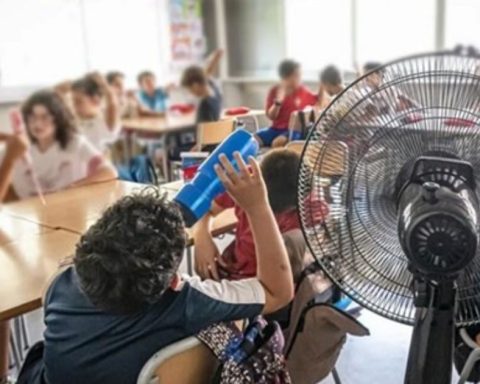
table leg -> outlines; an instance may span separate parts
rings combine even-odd
[[[188,274],[192,276],[193,274],[193,260],[192,247],[194,246],[188,246],[186,251],[187,261],[187,270]]]

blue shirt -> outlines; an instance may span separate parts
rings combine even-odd
[[[80,288],[75,269],[71,266],[57,277],[48,290],[45,301],[45,347],[43,365],[44,375],[48,384],[67,383],[128,383],[134,384],[141,369],[147,360],[162,348],[174,342],[196,333],[207,326],[220,321],[227,321],[252,317],[261,313],[265,300],[264,290],[257,279],[249,279],[241,281],[201,281],[196,277],[183,277],[175,289],[168,289],[159,302],[138,313],[130,315],[116,315],[103,312],[92,305]]]
[[[166,102],[168,98],[168,95],[163,89],[159,88],[155,90],[154,95],[150,95],[141,89],[138,94],[140,103],[145,107],[152,111],[157,112],[166,112],[167,106]]]

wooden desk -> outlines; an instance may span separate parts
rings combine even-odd
[[[19,230],[28,229],[29,225],[39,231],[39,226],[45,226],[44,230],[49,229],[63,229],[79,234],[83,233],[100,217],[104,210],[124,196],[128,195],[145,187],[144,185],[123,181],[114,180],[70,189],[46,195],[45,199],[47,204],[43,205],[38,197],[32,198],[12,203],[4,204],[3,215],[11,216],[10,221],[16,225],[17,230],[11,234],[14,239]],[[235,227],[237,221],[233,210],[227,210],[218,216],[213,223],[212,232],[216,236],[229,231]],[[159,187],[167,193],[168,198],[172,198],[181,186],[182,182],[175,182]],[[193,244],[190,230],[186,230],[189,235],[189,245]],[[23,228],[17,221],[24,224]]]
[[[81,234],[92,224],[97,220],[105,209],[123,197],[143,187],[142,185],[118,180],[103,182],[77,188],[73,188],[50,194],[45,196],[46,203],[45,207],[37,197],[27,199],[16,202],[10,203],[4,205],[3,213],[54,229],[63,229]]]
[[[19,218],[11,216],[7,214],[0,212],[0,246],[2,246],[15,241],[18,241],[30,235],[34,234],[38,234],[45,233],[51,230],[36,223],[32,222]]]
[[[36,309],[41,306],[43,295],[51,280],[60,268],[61,261],[72,254],[80,235],[60,230],[53,230],[45,233],[36,234],[32,233],[19,240],[0,246],[0,320],[8,319]]]
[[[115,180],[71,189],[44,196],[48,205],[43,205],[37,197],[4,205],[0,218],[0,320],[12,318],[40,307],[43,294],[50,281],[59,269],[59,263],[74,252],[75,245],[84,231],[95,222],[105,209],[122,197],[144,187],[144,185]],[[213,222],[212,233],[217,236],[233,229],[237,222],[233,209],[222,212]],[[182,184],[178,182],[169,186],[168,194],[172,198]],[[187,229],[189,247],[193,244],[191,229]],[[187,261],[191,267],[191,253],[187,252]]]
[[[193,127],[197,124],[195,120],[196,116],[194,112],[189,114],[181,115],[168,114],[164,117],[149,117],[127,118],[122,120],[122,128],[128,133],[134,133],[141,136],[142,134],[153,135],[151,134],[159,135],[174,132]],[[265,110],[251,110],[245,114],[231,116],[224,113],[222,113],[221,119],[234,119],[249,116],[261,116],[265,114]]]

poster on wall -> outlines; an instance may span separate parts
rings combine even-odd
[[[169,0],[169,7],[170,25],[172,70],[177,71],[184,69],[185,67],[194,63],[200,63],[203,59],[206,49],[206,42],[203,28],[202,13],[202,0]]]

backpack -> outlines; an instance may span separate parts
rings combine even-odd
[[[283,354],[284,340],[279,325],[275,322],[267,323],[261,316],[252,321],[243,334],[233,323],[221,323],[213,325],[200,332],[197,336],[214,354],[218,358],[220,365],[215,375],[213,383],[218,384],[241,384],[245,383],[258,384],[292,384],[286,368]]]
[[[284,329],[285,347],[285,357],[287,361],[287,367],[293,383],[310,384],[318,383],[327,376],[334,368],[342,348],[346,340],[346,335],[366,336],[370,331],[350,315],[336,308],[331,304],[338,299],[338,290],[324,274],[320,266],[307,251],[303,234],[298,230],[293,230],[283,235],[293,269],[295,280],[295,295],[289,310],[288,326]]]
[[[121,165],[117,166],[118,175],[120,180],[136,182],[137,183],[158,185],[158,178],[153,163],[147,155],[138,155],[129,160],[128,165]]]

